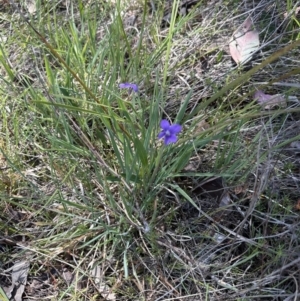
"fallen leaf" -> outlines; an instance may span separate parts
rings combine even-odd
[[[295,209],[299,211],[300,209],[300,199],[299,199],[296,204],[295,207]]]
[[[242,185],[238,185],[234,187],[234,192],[236,195],[244,193],[247,191],[247,185],[245,184],[240,184]]]
[[[27,261],[17,261],[10,270],[12,270],[12,284],[9,291],[7,295],[10,300],[18,301],[22,301],[22,297],[25,287],[27,281],[27,277],[29,269],[29,262]]]
[[[240,27],[234,32],[232,37],[229,43],[230,53],[234,61],[238,64],[242,64],[248,61],[252,58],[253,53],[259,49],[259,34],[256,30],[252,30],[253,24],[249,16]]]
[[[271,109],[276,106],[286,107],[287,103],[286,99],[283,95],[279,94],[272,95],[268,94],[266,94],[260,90],[259,90],[255,92],[254,97],[254,98],[263,108],[268,110]]]
[[[220,199],[219,204],[220,209],[221,207],[225,207],[227,206],[231,203],[231,199],[229,194],[228,191],[225,190],[223,194]]]

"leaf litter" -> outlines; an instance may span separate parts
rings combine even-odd
[[[230,53],[234,61],[238,64],[243,64],[247,62],[251,59],[253,55],[259,48],[260,43],[259,40],[259,32],[252,28],[254,27],[252,20],[249,16],[243,23],[233,34],[231,39],[229,43]]]
[[[22,260],[20,261],[16,261],[13,266],[5,271],[6,273],[10,271],[11,271],[11,276],[12,282],[11,286],[7,289],[6,293],[8,298],[11,300],[17,301],[21,301],[24,299],[22,298],[27,281],[27,279],[30,263],[26,260]]]
[[[273,95],[267,94],[264,93],[264,92],[260,90],[255,92],[254,97],[254,98],[264,109],[268,110],[272,109],[276,107],[287,107],[287,101],[299,103],[299,101],[297,97],[293,96],[289,96],[285,97],[284,95],[278,94]]]
[[[243,64],[248,60],[252,59],[253,49],[249,46],[251,43],[248,44],[248,40],[251,36],[256,36],[256,33],[246,32],[245,31],[246,26],[242,32],[247,37],[241,38],[243,37],[235,34],[235,49],[238,53],[235,52],[235,59],[233,58],[238,64]],[[224,196],[224,200],[221,194],[215,192],[216,188],[224,192],[224,185],[219,183],[218,179],[217,181],[212,180],[210,185],[216,187],[206,187],[206,192],[214,201],[217,200],[215,208],[226,207],[230,202],[230,197],[227,193],[223,194]],[[105,286],[99,290],[99,291],[104,298],[109,291],[111,287]],[[70,280],[72,273],[66,271],[66,275],[64,278],[69,285],[72,280]],[[219,239],[218,237],[219,244],[224,243],[224,248],[225,244],[225,239],[227,236],[220,234]],[[95,277],[95,282],[101,282],[102,275],[95,271],[96,279]],[[199,198],[202,204],[205,200],[205,198]],[[228,277],[226,282],[231,283],[231,279]],[[201,248],[205,249],[205,244],[201,244]],[[220,269],[227,263],[224,261]],[[256,42],[252,43],[253,45],[257,45],[257,39]],[[223,221],[224,224],[229,222],[227,221]],[[244,285],[242,282],[237,285]],[[115,296],[110,297],[114,300]],[[177,253],[180,255],[181,250]],[[181,243],[177,241],[176,244]],[[186,214],[189,215],[190,211]],[[184,249],[185,245],[181,248]],[[199,244],[195,246],[199,247]],[[196,213],[199,215],[199,212]],[[223,276],[226,278],[226,275]],[[170,274],[172,276],[171,271]],[[246,34],[249,33],[249,35]],[[196,229],[199,230],[199,228]],[[236,241],[233,242],[236,243]]]

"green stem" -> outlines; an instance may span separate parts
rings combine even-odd
[[[155,168],[150,179],[148,186],[148,188],[150,188],[152,184],[160,166],[161,161],[164,149],[164,147],[161,147],[158,153],[155,163]]]

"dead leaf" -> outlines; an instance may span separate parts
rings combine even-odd
[[[252,58],[253,53],[259,49],[259,33],[255,30],[253,30],[253,25],[252,21],[249,16],[240,27],[234,32],[232,37],[229,43],[230,53],[234,61],[238,64],[242,64],[248,61]]]
[[[225,190],[223,194],[220,199],[219,204],[220,209],[222,207],[226,207],[231,203],[231,199],[229,194],[228,191]]]
[[[300,199],[299,199],[296,204],[295,207],[295,209],[299,211],[300,209]]]
[[[272,95],[266,94],[260,90],[255,92],[254,97],[257,101],[263,108],[268,110],[273,108],[277,106],[284,107],[288,106],[287,105],[287,102],[285,97],[279,94]]]
[[[25,287],[27,281],[27,277],[29,269],[29,262],[24,260],[25,261],[19,261],[15,262],[14,266],[8,270],[12,270],[12,284],[7,295],[10,300],[18,301],[22,301],[22,297]],[[7,269],[6,272],[8,271]]]
[[[242,193],[245,193],[247,190],[247,185],[245,184],[240,184],[242,185],[238,185],[234,187],[234,192],[237,196],[238,195]]]

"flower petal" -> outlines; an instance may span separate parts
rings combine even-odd
[[[165,145],[168,145],[172,143],[176,143],[177,139],[176,135],[172,135],[168,136],[165,136]]]
[[[119,85],[119,88],[123,89],[124,88],[130,88],[130,83],[126,83],[128,82],[124,83],[120,83]]]
[[[174,124],[170,126],[169,131],[173,134],[177,134],[181,131],[182,127],[182,126],[178,124]]]
[[[134,92],[138,92],[138,86],[135,84],[131,84],[131,88],[132,88]]]
[[[124,88],[131,89],[136,92],[138,92],[138,86],[136,84],[125,82],[126,83],[121,83],[119,84],[119,88],[123,89]]]
[[[158,138],[160,139],[164,137],[165,135],[165,133],[166,132],[162,131],[158,134]]]
[[[170,123],[165,119],[163,119],[160,124],[160,127],[164,130],[166,131],[167,130],[170,128]]]

